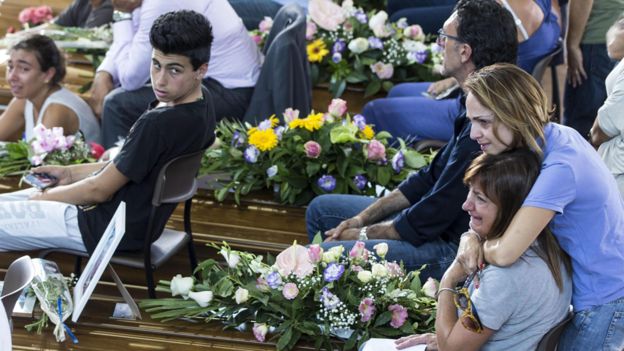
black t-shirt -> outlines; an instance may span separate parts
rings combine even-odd
[[[203,99],[190,103],[168,107],[151,108],[142,115],[132,127],[120,152],[113,161],[119,171],[131,180],[109,200],[89,210],[79,210],[78,221],[84,244],[89,252],[93,251],[121,201],[126,201],[126,232],[119,246],[119,250],[137,250],[142,249],[152,206],[151,202],[157,175],[163,166],[173,158],[205,149],[214,141],[215,118],[206,105],[212,101],[207,90],[202,87]],[[176,204],[162,204],[155,215],[155,228],[164,228],[167,220],[175,208]]]

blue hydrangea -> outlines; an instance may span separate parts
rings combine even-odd
[[[282,280],[280,274],[277,272],[271,272],[267,277],[266,279],[267,283],[272,289],[276,289],[280,287],[282,284]]]
[[[343,274],[345,270],[345,266],[335,263],[330,263],[325,269],[323,273],[324,280],[327,282],[332,282],[338,280]]]

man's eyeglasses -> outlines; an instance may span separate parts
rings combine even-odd
[[[456,36],[449,35],[445,33],[444,33],[443,29],[439,29],[437,33],[438,35],[436,43],[441,47],[445,47],[446,43],[448,39],[454,40],[461,43],[465,43],[466,42],[462,39]]]

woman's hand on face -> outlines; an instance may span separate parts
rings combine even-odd
[[[466,274],[470,274],[476,271],[482,264],[484,260],[483,255],[483,249],[481,241],[479,239],[479,234],[471,230],[470,230],[461,236],[459,247],[455,261],[459,263]]]
[[[400,350],[409,347],[416,345],[427,344],[426,350],[430,351],[434,351],[438,350],[437,342],[437,338],[435,334],[431,333],[427,333],[423,334],[416,334],[400,338],[395,341],[396,348]]]

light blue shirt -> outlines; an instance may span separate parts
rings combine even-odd
[[[523,205],[551,210],[555,212],[550,228],[562,247],[570,256],[572,261],[574,286],[572,302],[576,311],[607,303],[624,296],[624,205],[615,180],[593,147],[573,129],[550,122],[545,129],[545,156],[539,176]]]

